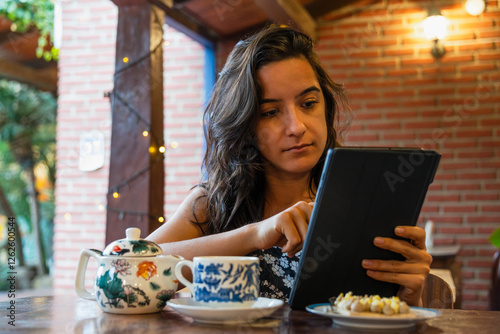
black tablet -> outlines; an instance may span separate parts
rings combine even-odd
[[[378,248],[372,244],[376,236],[395,237],[394,230],[397,225],[416,225],[426,194],[428,187],[432,182],[440,159],[440,154],[434,151],[415,148],[385,148],[341,147],[329,150],[324,166],[296,275],[289,300],[291,309],[302,309],[311,304],[328,302],[330,297],[351,291],[356,295],[373,294],[384,296],[395,296],[400,286],[394,284],[375,280],[369,277],[361,265],[362,259],[403,259],[400,254]]]

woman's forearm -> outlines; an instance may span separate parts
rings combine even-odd
[[[256,249],[254,245],[252,236],[253,230],[253,225],[247,225],[240,228],[226,232],[186,240],[161,243],[159,244],[162,249],[164,254],[178,255],[190,260],[197,256],[228,256],[233,255],[235,256],[248,254]],[[154,234],[146,238],[151,241],[155,242]]]

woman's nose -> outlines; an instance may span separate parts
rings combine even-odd
[[[285,123],[286,135],[291,136],[300,136],[306,131],[306,127],[303,121],[301,112],[294,107],[292,107],[287,110],[285,119]]]

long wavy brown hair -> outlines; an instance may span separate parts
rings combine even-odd
[[[264,159],[258,149],[255,131],[262,94],[262,89],[257,79],[257,71],[267,64],[293,58],[305,58],[314,70],[325,98],[325,110],[327,126],[327,142],[322,156],[311,172],[309,186],[313,194],[319,182],[327,150],[339,145],[339,134],[344,128],[340,129],[340,113],[347,115],[349,110],[343,86],[334,82],[322,67],[313,49],[313,41],[307,35],[287,27],[270,27],[238,43],[231,52],[220,74],[204,113],[204,132],[206,143],[206,152],[204,158],[204,166],[205,180],[199,185],[205,189],[207,194],[197,199],[206,203],[206,220],[196,224],[202,224],[204,233],[211,234],[231,230],[262,219],[265,201],[264,197],[265,181],[263,171]],[[196,206],[196,201],[193,207],[193,213]]]

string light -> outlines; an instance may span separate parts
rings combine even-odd
[[[171,143],[171,147],[174,149],[178,148],[178,143],[175,141]]]
[[[112,196],[114,196],[112,197],[116,199],[119,198],[120,195],[119,194],[116,190],[115,192],[113,192]]]
[[[146,130],[144,130],[142,134],[143,134],[144,137],[147,137],[149,134],[150,133]]]
[[[111,187],[108,191],[108,195],[112,194],[114,198],[114,193],[118,194],[119,197],[119,192],[118,190],[123,187],[129,185],[129,183],[133,181],[142,175],[149,171],[152,165],[157,163],[158,162],[163,160],[159,158],[163,156],[158,155],[154,160],[151,165],[149,165],[142,169],[137,172],[129,178],[122,182]]]
[[[119,214],[119,219],[122,220],[124,219],[126,215],[132,215],[137,216],[139,221],[141,221],[144,217],[148,217],[152,220],[160,222],[164,222],[164,217],[151,215],[149,213],[145,212],[133,211],[120,209],[108,206],[107,208],[106,206],[106,210],[111,212],[115,212]]]
[[[124,63],[128,63],[129,62],[129,58],[128,57],[124,57],[123,60]]]
[[[164,146],[160,146],[158,150],[159,150],[160,153],[163,153],[167,150],[166,149]]]

